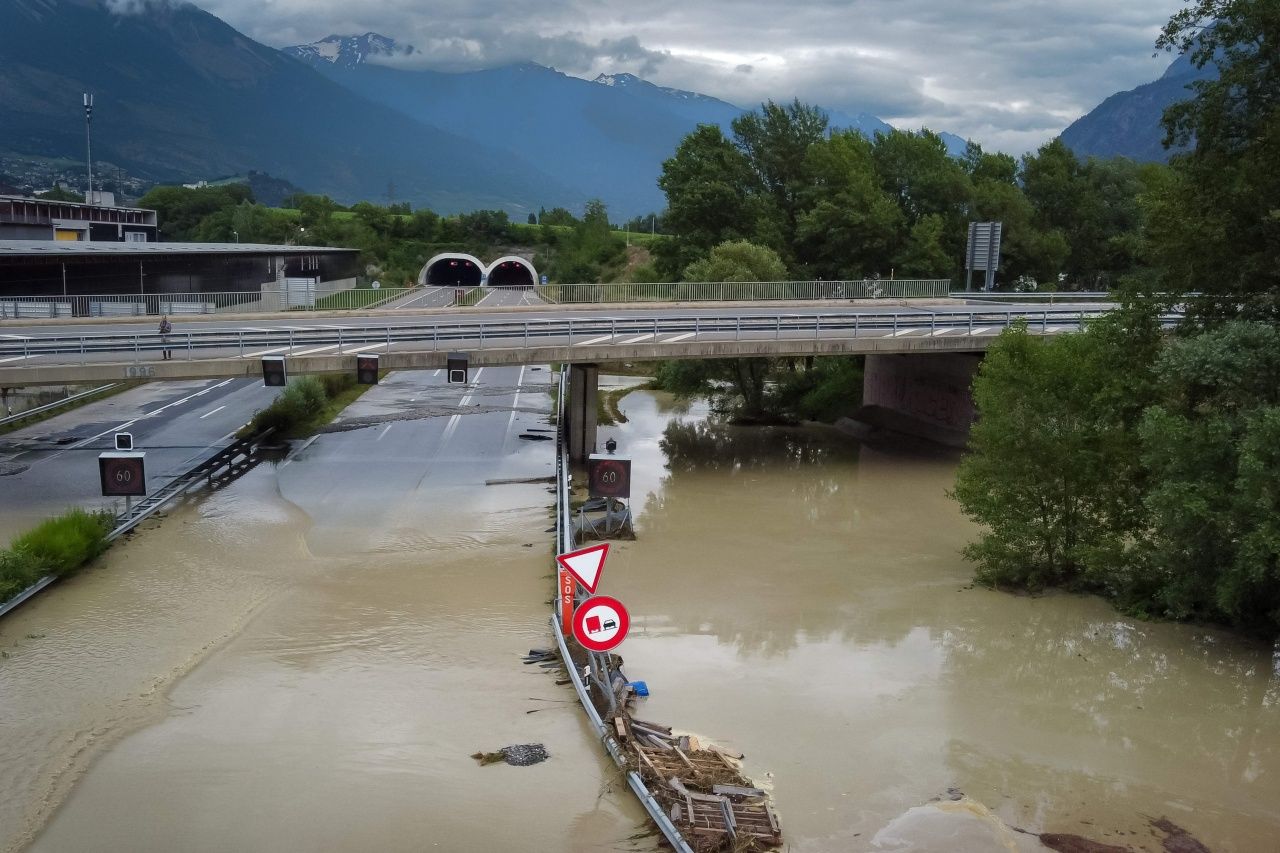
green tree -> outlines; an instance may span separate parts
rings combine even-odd
[[[781,233],[781,248],[789,251],[793,241],[808,176],[806,165],[811,148],[825,139],[829,119],[821,109],[801,103],[798,99],[785,107],[768,100],[759,110],[741,115],[732,122],[735,145],[744,155],[764,195],[772,201],[771,208],[776,212]]]
[[[762,211],[755,180],[747,157],[724,136],[717,125],[701,125],[683,140],[673,157],[664,162],[658,184],[667,196],[668,210],[665,219],[669,232],[679,237],[681,252],[672,253],[678,258],[685,258],[681,268],[696,256],[727,240],[746,239],[755,233]]]
[[[80,203],[85,203],[85,194],[76,192],[59,187],[55,187],[45,192],[36,196],[41,200]]]
[[[685,280],[699,282],[774,282],[786,280],[787,274],[785,265],[774,250],[744,241],[732,241],[723,243],[713,249],[708,257],[693,263],[685,271]]]
[[[1280,631],[1280,446],[1280,331],[1270,324],[1233,321],[1204,333],[1172,341],[1160,359],[1161,400],[1147,411],[1141,423],[1142,457],[1153,482],[1145,501],[1152,521],[1143,544],[1139,591],[1157,615],[1223,621],[1252,630]]]
[[[806,159],[807,184],[801,198],[803,209],[797,218],[795,255],[809,277],[842,280],[860,279],[889,269],[904,226],[904,218],[896,203],[881,189],[875,173],[871,143],[855,131],[834,132],[827,141],[810,146]]]
[[[1194,82],[1195,97],[1172,107],[1165,113],[1166,144],[1185,145],[1194,142],[1194,148],[1172,160],[1177,178],[1162,190],[1151,235],[1154,254],[1164,262],[1164,286],[1172,292],[1201,292],[1205,295],[1193,303],[1194,315],[1212,320],[1234,316],[1273,318],[1280,314],[1280,156],[1280,10],[1274,0],[1198,0],[1170,18],[1156,46],[1180,52],[1190,50],[1193,63],[1201,67],[1212,60],[1220,70],[1217,78]]]
[[[912,226],[908,240],[896,260],[895,267],[903,278],[945,278],[955,267],[955,258],[946,246],[946,222],[940,214],[926,214]]]
[[[1004,332],[988,352],[972,388],[979,417],[972,430],[969,452],[960,465],[954,493],[965,513],[986,528],[977,542],[966,547],[964,556],[978,564],[978,579],[991,585],[1014,585],[1037,589],[1054,584],[1116,593],[1132,585],[1121,575],[1126,548],[1143,526],[1143,477],[1135,427],[1154,392],[1153,366],[1160,344],[1160,331],[1152,311],[1131,308],[1093,323],[1085,333],[1044,338],[1031,335],[1024,324]]]
[[[170,186],[159,186],[152,189],[139,202],[137,206],[156,210],[163,239],[174,241],[192,240],[200,222],[207,216],[225,208],[231,208],[243,202],[253,203],[252,193],[247,184],[234,183],[222,186],[213,186],[194,189]]]

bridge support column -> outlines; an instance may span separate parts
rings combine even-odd
[[[975,409],[971,393],[972,381],[982,357],[974,353],[934,354],[871,354],[866,357],[862,408],[856,419],[875,427],[906,434],[951,446],[963,447],[967,444],[969,429],[975,418]]]
[[[597,427],[598,366],[594,364],[570,364],[569,387],[565,410],[567,415],[570,459],[575,462],[585,462],[588,456],[595,451]]]

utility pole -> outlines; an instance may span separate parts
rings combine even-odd
[[[86,92],[83,96],[83,102],[85,111],[88,188],[86,195],[86,203],[93,204],[93,183],[91,141],[91,121],[94,103],[94,96]]]

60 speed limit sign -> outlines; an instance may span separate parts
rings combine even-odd
[[[589,456],[588,465],[589,493],[590,497],[599,497],[629,499],[630,495],[631,460],[628,458],[598,455]]]
[[[141,497],[146,495],[145,454],[141,452],[107,452],[99,455],[99,464],[101,488],[102,495],[108,497]]]

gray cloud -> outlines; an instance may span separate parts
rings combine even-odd
[[[535,7],[516,0],[383,0],[375,4],[355,4],[347,0],[198,0],[200,5],[261,41],[278,46],[314,41],[330,33],[380,32],[420,48],[407,62],[442,70],[464,70],[532,60],[583,77],[628,70],[660,84],[699,91],[746,106],[796,97],[847,113],[871,112],[901,127],[927,126],[978,139],[987,147],[1019,154],[1044,142],[1109,95],[1155,78],[1170,59],[1151,56],[1156,33],[1183,0],[1074,0],[998,0],[969,4],[930,0],[652,0],[643,4],[614,0],[549,0]],[[139,0],[110,0],[128,7]]]

